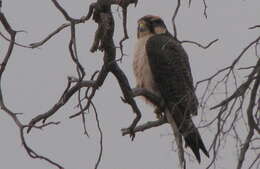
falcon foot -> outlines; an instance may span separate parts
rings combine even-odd
[[[129,135],[131,139],[131,141],[133,141],[135,137],[135,133],[134,128],[130,126],[130,127],[126,129],[129,131]]]
[[[156,115],[157,120],[158,119],[162,119],[164,117],[163,112],[160,108],[156,107],[158,108],[155,108],[154,112]]]

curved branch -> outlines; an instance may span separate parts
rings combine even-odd
[[[190,43],[196,45],[201,48],[206,49],[210,47],[212,45],[220,39],[216,39],[210,42],[206,45],[203,45],[199,43],[194,41],[186,40],[181,41],[181,43]]]
[[[28,134],[32,128],[33,128],[35,124],[42,120],[44,122],[51,116],[57,112],[63,105],[65,105],[72,95],[73,96],[80,88],[85,87],[92,87],[96,85],[95,81],[81,81],[77,83],[72,87],[70,88],[71,83],[72,82],[68,81],[68,87],[67,87],[57,103],[45,113],[39,115],[34,118],[29,122],[27,132]]]
[[[56,29],[56,30],[51,33],[45,38],[42,40],[41,41],[29,44],[31,47],[32,48],[36,48],[43,45],[45,43],[55,35],[61,31],[65,28],[70,26],[72,24],[68,23],[64,23],[66,24],[63,24]]]
[[[177,40],[177,29],[175,21],[179,10],[181,4],[181,0],[178,0],[177,3],[177,5],[173,14],[172,19],[172,23],[174,32],[174,36]]]
[[[206,0],[203,0],[204,8],[204,9],[203,13],[206,19],[207,19],[207,7],[208,9],[207,5]]]
[[[12,29],[3,13],[0,10],[0,21],[3,25],[6,30],[10,35],[11,37],[8,49],[0,68],[0,106],[3,111],[4,111],[12,118],[16,125],[19,129],[20,134],[20,138],[22,142],[23,147],[24,147],[28,154],[31,158],[35,158],[44,160],[57,167],[60,169],[64,169],[63,168],[62,166],[46,157],[42,156],[38,154],[32,149],[28,146],[25,140],[24,135],[24,128],[28,126],[22,124],[21,122],[17,117],[17,113],[12,112],[9,108],[7,108],[4,102],[1,85],[2,83],[2,76],[4,72],[11,55],[14,47],[15,41],[16,33],[17,32]],[[41,128],[44,127],[43,125]],[[1,2],[0,4],[1,6]]]

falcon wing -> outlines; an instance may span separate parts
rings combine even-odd
[[[188,56],[183,48],[180,43],[173,38],[170,34],[160,34],[152,37],[147,41],[146,48],[147,52],[152,73],[153,73],[154,79],[157,84],[160,91],[165,100],[171,107],[177,104],[180,109],[188,115],[193,114],[197,114],[198,102],[195,93],[193,85],[193,81],[190,67],[189,63]]]
[[[180,132],[184,138],[187,146],[189,146],[195,155],[198,161],[200,162],[200,155],[199,150],[201,149],[205,155],[209,156],[198,131],[191,119],[191,114],[196,114],[197,112],[198,103],[197,98],[195,94],[193,85],[193,81],[187,55],[180,43],[173,38],[170,34],[166,33],[167,34],[161,34],[155,35],[148,40],[146,45],[146,49],[150,66],[156,86],[159,90],[165,102],[167,107],[171,113],[176,124]]]

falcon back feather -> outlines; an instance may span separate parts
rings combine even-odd
[[[197,100],[192,82],[192,78],[189,65],[187,67],[187,55],[180,43],[173,38],[170,34],[166,33],[152,36],[146,43],[146,49],[151,70],[156,84],[167,106],[170,111],[177,126],[185,141],[187,146],[189,146],[195,155],[198,161],[200,162],[200,155],[199,150],[201,149],[206,156],[209,156],[198,131],[191,119],[191,115],[197,113],[197,109],[198,105]]]

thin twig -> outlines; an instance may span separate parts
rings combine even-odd
[[[207,49],[212,45],[220,39],[216,39],[210,42],[206,45],[203,45],[199,43],[194,41],[186,40],[181,41],[181,43],[190,43],[196,45],[201,48],[206,49]]]
[[[68,23],[64,23],[66,24],[63,24],[60,26],[55,30],[51,33],[45,38],[42,40],[38,42],[32,43],[30,44],[31,48],[36,48],[41,46],[47,42],[49,40],[55,35],[61,31],[65,28],[70,26],[72,24]]]
[[[177,40],[178,39],[177,36],[177,31],[176,22],[175,22],[179,9],[181,5],[181,0],[178,0],[177,3],[177,5],[174,11],[172,18],[172,23],[174,32],[174,36]]]
[[[95,165],[95,169],[97,169],[101,161],[101,159],[103,152],[103,133],[101,128],[99,119],[97,111],[95,105],[94,106],[93,102],[91,102],[92,108],[93,108],[96,120],[98,129],[99,130],[100,138],[99,145],[100,143],[100,149],[98,157],[98,159]]]
[[[254,26],[247,28],[250,29],[260,28],[260,25],[256,25]]]
[[[32,47],[25,45],[15,42],[15,46],[16,45],[20,47],[27,48],[32,48]],[[3,37],[6,41],[10,42],[11,40],[6,37],[2,32],[0,32],[0,36]]]
[[[207,19],[207,7],[208,9],[207,5],[206,0],[203,0],[204,8],[204,9],[203,13],[206,19]]]

